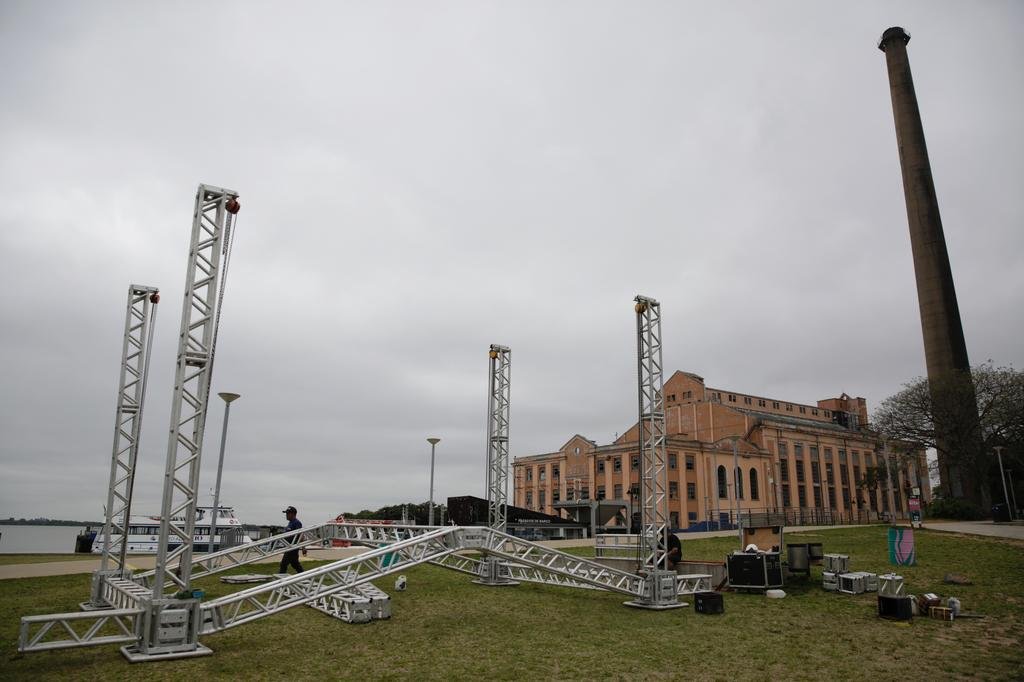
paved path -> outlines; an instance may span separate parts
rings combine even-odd
[[[90,574],[99,567],[99,558],[92,560],[60,561],[25,564],[0,565],[0,579],[28,578],[78,574]],[[924,524],[926,529],[1024,540],[1024,525],[994,524],[990,522],[934,522]],[[340,549],[310,550],[308,560],[336,560],[357,554],[365,549],[352,547]],[[682,540],[722,537],[736,537],[737,531],[713,531],[679,534]],[[593,546],[593,539],[547,541],[541,543],[554,548],[563,548]],[[131,567],[142,570],[154,568],[156,556],[130,556],[128,562]],[[810,526],[788,527],[785,531],[792,533],[840,529],[852,526]],[[263,561],[263,565],[279,563],[279,557],[271,557]]]
[[[1011,539],[1024,540],[1024,524],[1009,524],[1003,523],[997,524],[990,521],[973,521],[969,522],[953,521],[937,521],[935,522],[926,522],[923,527],[930,530],[944,531]]]

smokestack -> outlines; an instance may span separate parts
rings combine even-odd
[[[884,31],[878,45],[886,57],[911,241],[928,377],[934,403],[938,403],[935,390],[969,378],[970,367],[942,224],[906,47],[911,37],[900,27],[891,27]],[[948,467],[940,450],[939,455],[943,481],[955,496],[959,496],[960,478],[954,467]],[[954,420],[961,425],[977,423],[977,408],[972,385],[969,401],[960,401],[964,413]],[[952,435],[947,426],[935,423],[939,440],[945,440],[941,434]],[[960,437],[958,449],[968,445]]]

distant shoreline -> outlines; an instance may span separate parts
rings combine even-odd
[[[63,520],[41,519],[16,519],[10,518],[8,519],[0,519],[0,526],[103,526],[103,521],[83,521]]]

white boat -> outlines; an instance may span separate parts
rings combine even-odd
[[[130,517],[127,541],[127,552],[132,553],[157,553],[159,544],[160,516],[134,516]],[[252,541],[244,532],[243,524],[235,515],[232,507],[220,506],[216,524],[216,532],[213,538],[213,551]],[[208,552],[210,541],[210,517],[213,507],[198,507],[193,537],[193,552]],[[96,537],[92,547],[92,553],[102,553],[107,540],[101,531]],[[171,548],[179,546],[180,542],[175,536],[168,541]],[[184,518],[175,518],[176,523],[182,522]]]

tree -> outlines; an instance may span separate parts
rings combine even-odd
[[[948,497],[963,497],[982,510],[988,509],[996,489],[1002,497],[998,466],[992,453],[995,445],[1005,446],[1004,462],[1013,462],[1018,467],[1024,463],[1024,373],[1009,367],[994,367],[991,362],[973,368],[969,383],[955,378],[940,385],[930,385],[927,378],[918,378],[904,386],[902,391],[884,400],[873,416],[873,427],[889,439],[937,450],[941,491]],[[975,398],[978,410],[977,419],[972,419],[961,407]],[[935,423],[943,424],[944,433],[936,433]],[[953,483],[959,478],[964,483],[961,491]]]

